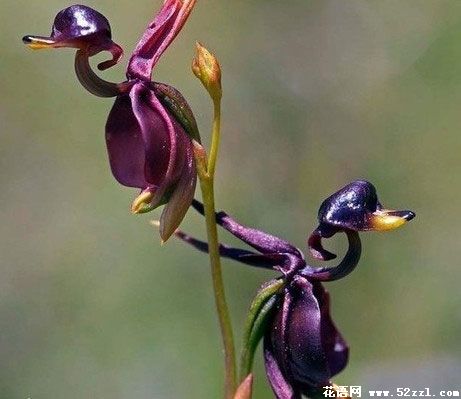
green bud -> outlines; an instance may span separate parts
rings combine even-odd
[[[222,96],[221,75],[221,69],[217,58],[198,42],[196,44],[196,53],[192,63],[192,70],[195,75],[202,83],[215,103],[220,100]]]

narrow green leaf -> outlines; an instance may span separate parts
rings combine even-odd
[[[254,354],[259,342],[263,336],[269,319],[276,301],[276,294],[284,285],[284,281],[280,279],[273,280],[261,288],[255,297],[250,307],[245,326],[243,346],[241,357],[241,368],[240,373],[242,381],[251,371],[253,364]]]

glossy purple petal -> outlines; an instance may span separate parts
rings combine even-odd
[[[349,354],[349,349],[347,344],[333,322],[330,313],[330,297],[328,292],[324,288],[321,283],[313,283],[315,297],[316,297],[320,307],[321,315],[321,331],[322,345],[326,354],[329,369],[331,377],[342,371],[347,365]]]
[[[146,81],[150,81],[152,70],[162,54],[171,43],[180,31],[185,23],[194,5],[196,0],[166,0],[163,5],[162,8],[153,21],[147,28],[134,51],[130,59],[127,70],[127,75],[129,79],[137,78]]]
[[[290,356],[288,342],[288,336],[293,299],[292,295],[289,289],[285,287],[284,293],[277,303],[277,307],[272,326],[270,330],[271,345],[274,356],[278,361],[280,371],[291,380],[291,369],[289,364]]]
[[[266,373],[270,384],[275,394],[278,399],[294,399],[300,398],[299,391],[296,390],[293,378],[291,378],[291,370],[289,366],[289,351],[286,344],[290,319],[290,315],[292,303],[292,297],[289,290],[285,287],[283,297],[279,298],[276,311],[272,325],[265,334],[264,341],[264,352]]]
[[[266,335],[264,339],[264,357],[266,373],[270,384],[275,395],[277,399],[301,399],[300,391],[295,391],[294,388],[291,384],[286,378],[280,368],[279,363],[274,354],[271,339]]]
[[[221,256],[227,258],[249,265],[261,268],[271,269],[277,266],[282,265],[287,261],[287,254],[280,254],[276,253],[272,254],[260,254],[244,249],[236,248],[223,244],[219,244],[219,251]],[[187,234],[182,231],[178,230],[174,233],[178,238],[200,251],[208,253],[208,243]]]
[[[358,231],[362,231],[368,229],[368,218],[370,214],[376,211],[376,209],[381,207],[379,203],[375,187],[367,181],[361,180],[357,180],[347,185],[324,200],[319,209],[318,218],[320,222],[343,229],[349,229]]]
[[[89,7],[82,5],[74,5],[61,10],[56,16],[52,28],[51,37],[57,41],[65,42],[69,42],[83,38],[86,36],[99,36],[99,38],[110,39],[111,37],[111,30],[109,22],[106,17],[97,11]]]
[[[289,321],[285,343],[286,350],[289,354],[289,363],[290,373],[293,379],[299,383],[316,387],[329,382],[330,375],[331,376],[323,340],[322,327],[322,321],[319,303],[313,292],[312,284],[306,279],[297,275],[290,285],[289,290],[292,296],[292,303],[290,308]]]
[[[144,169],[146,153],[144,140],[139,123],[134,114],[132,100],[129,94],[118,96],[109,114],[108,120],[106,124],[106,141],[111,169],[114,176],[118,182],[125,186],[141,188],[142,189],[148,186],[145,176]]]
[[[161,198],[168,188],[179,178],[183,165],[182,161],[185,155],[184,141],[186,137],[184,132],[178,123],[174,121],[149,88],[142,83],[136,83],[128,95],[122,95],[118,97],[110,113],[106,128],[106,139],[112,171],[116,179],[123,185],[145,189],[151,186]],[[183,145],[178,154],[178,135],[183,136],[182,140]]]
[[[163,184],[171,184],[174,172],[174,168],[177,156],[177,124],[171,117],[150,89],[142,83],[137,83],[130,92],[130,97],[132,102],[134,114],[140,128],[140,133],[143,139],[145,148],[145,155],[144,170],[145,178],[149,185],[159,187]]]
[[[361,242],[359,233],[351,230],[345,230],[344,233],[346,234],[348,241],[348,250],[339,264],[333,267],[313,268],[309,266],[297,273],[304,276],[310,281],[334,281],[343,278],[352,272],[358,264],[361,254]],[[322,248],[320,242],[320,247]]]
[[[302,260],[303,258],[302,252],[285,240],[264,232],[241,224],[225,212],[221,211],[216,214],[216,223],[221,226],[233,235],[262,253],[282,253],[291,254]],[[204,205],[195,199],[191,205],[200,213],[204,216]]]
[[[314,258],[326,261],[334,259],[338,256],[332,253],[324,248],[322,244],[322,235],[320,227],[312,232],[308,239],[308,247],[311,254]]]
[[[331,377],[344,369],[348,360],[348,347],[332,321],[330,314],[328,294],[323,287],[320,282],[311,282],[306,278],[300,275],[295,275],[279,298],[273,321],[265,335],[264,347],[267,374],[272,387],[278,398],[292,397],[300,392],[305,394],[312,388],[319,388],[329,383]]]

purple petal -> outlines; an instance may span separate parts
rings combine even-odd
[[[118,96],[110,112],[106,125],[106,141],[111,169],[114,176],[118,182],[125,186],[141,188],[146,188],[148,184],[145,178],[144,170],[145,158],[145,146],[143,136],[138,122],[133,112],[131,97],[127,94]]]
[[[127,68],[127,76],[130,78],[138,78],[145,81],[150,81],[150,78],[152,70],[162,54],[181,30],[194,6],[196,0],[166,0],[162,8],[153,21],[147,28],[134,51]]]
[[[280,238],[264,232],[241,224],[226,213],[222,211],[216,213],[216,223],[221,226],[235,236],[260,252],[265,254],[280,253],[290,254],[296,257],[303,263],[303,256],[302,252],[288,242]],[[192,205],[200,214],[204,215],[204,209],[203,204],[196,200],[194,200]]]
[[[320,283],[314,283],[314,294],[320,304],[321,314],[321,332],[323,345],[328,361],[331,377],[342,371],[347,365],[349,354],[349,349],[346,342],[336,327],[331,318],[330,311],[330,298],[328,293]]]
[[[152,186],[159,188],[164,192],[172,182],[173,178],[179,176],[180,171],[174,176],[174,169],[177,159],[177,132],[179,129],[178,125],[171,117],[155,96],[151,90],[142,83],[134,84],[134,86],[130,92],[130,97],[132,102],[134,115],[140,128],[139,132],[143,139],[145,151],[144,170],[145,180]],[[180,155],[183,155],[185,149],[181,147]]]
[[[245,249],[234,248],[224,244],[219,244],[219,251],[221,256],[232,259],[239,262],[261,268],[271,268],[282,263],[285,259],[285,255],[281,254],[260,254],[254,253]],[[208,243],[191,236],[178,229],[175,233],[176,237],[177,237],[197,250],[208,253]]]
[[[308,247],[311,254],[314,258],[319,259],[325,261],[331,260],[336,258],[337,256],[324,248],[322,244],[322,236],[321,231],[319,226],[317,229],[312,232],[308,239]]]
[[[108,21],[106,17],[97,11],[89,7],[82,5],[73,5],[62,10],[56,15],[52,29],[51,37],[60,41],[66,41],[78,39],[87,36],[98,34],[102,35],[109,39],[111,38],[111,29]]]
[[[141,83],[137,83],[132,88],[129,95],[122,95],[118,97],[110,113],[106,127],[106,139],[111,167],[115,178],[123,185],[145,189],[149,187],[156,189],[156,195],[159,201],[166,191],[179,177],[181,170],[184,158],[184,154],[177,155],[177,148],[178,136],[186,136],[177,122],[173,120],[150,89]],[[181,149],[184,153],[184,138]]]
[[[275,358],[277,359],[281,372],[291,380],[293,380],[290,367],[289,366],[289,354],[288,331],[291,314],[290,315],[293,299],[289,289],[285,287],[283,295],[277,304],[277,308],[271,328],[271,344]]]
[[[266,373],[270,384],[275,394],[277,399],[301,399],[300,393],[295,391],[293,387],[290,383],[285,377],[281,370],[278,362],[274,353],[270,336],[266,334],[264,341],[264,356]]]
[[[299,383],[316,387],[328,382],[330,375],[327,359],[323,344],[322,324],[320,307],[318,302],[313,293],[313,288],[311,283],[305,278],[300,276],[296,276],[288,288],[293,298],[289,317],[288,332],[286,338],[286,343],[288,348],[290,359],[289,358],[290,371],[294,379]]]

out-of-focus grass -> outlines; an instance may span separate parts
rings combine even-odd
[[[390,234],[365,234],[363,264],[348,279],[327,285],[332,293],[334,318],[351,345],[351,366],[336,379],[344,385],[359,385],[387,364],[400,370],[416,362],[440,374],[441,362],[460,365],[459,235],[461,88],[461,3],[455,0],[366,2],[362,1],[221,1],[201,0],[188,25],[157,68],[153,78],[175,84],[192,104],[206,138],[211,105],[189,69],[195,39],[203,42],[218,55],[223,66],[224,102],[223,142],[217,183],[218,205],[244,221],[287,238],[303,248],[321,200],[342,185],[361,176],[376,183],[384,205],[414,209],[418,216],[408,227]],[[19,38],[28,33],[47,33],[56,12],[69,3],[49,0],[40,2],[8,1],[0,3],[2,35],[0,118],[0,201],[0,398],[28,398],[217,398],[221,392],[222,362],[206,257],[173,240],[162,248],[146,217],[130,216],[129,205],[135,193],[116,184],[108,168],[103,128],[111,102],[90,96],[78,84],[72,70],[72,50],[33,52],[23,47]],[[115,2],[89,1],[111,20],[115,40],[122,44],[128,53],[161,1]],[[273,274],[225,262],[226,283],[239,343],[245,311],[257,286]],[[261,364],[258,358],[255,399],[270,397]],[[191,212],[183,228],[204,237],[201,220]],[[107,79],[122,79],[122,66],[106,73]]]

